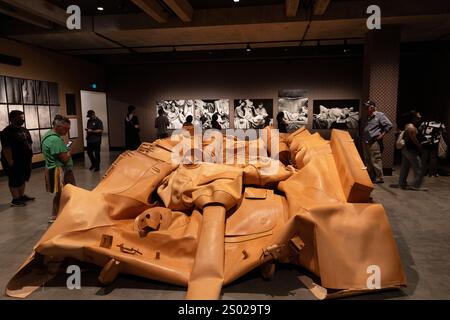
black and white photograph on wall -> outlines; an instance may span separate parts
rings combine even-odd
[[[35,87],[36,93],[36,103],[39,104],[49,104],[48,89],[48,83],[45,81],[36,81]]]
[[[238,100],[234,100],[234,121],[235,129],[261,129],[271,124],[273,120],[273,99],[240,99]]]
[[[39,131],[40,130],[29,130],[30,133],[32,141],[32,148],[33,154],[37,154],[41,153],[40,133]]]
[[[49,128],[51,127],[50,112],[49,107],[47,106],[38,106],[39,123],[39,127],[42,128]]]
[[[31,105],[25,105],[24,107],[25,121],[25,125],[27,129],[38,129],[39,127],[38,115],[37,106]]]
[[[50,118],[53,123],[53,121],[56,115],[60,114],[60,106],[50,106]]]
[[[8,127],[9,122],[8,117],[8,110],[7,105],[1,104],[0,105],[0,131],[2,131],[7,125]]]
[[[6,77],[6,83],[7,95],[8,103],[13,104],[19,104],[23,103],[23,93],[22,91],[23,79],[8,77]]]
[[[308,102],[307,91],[302,89],[295,89],[291,90],[279,90],[278,97],[278,112],[284,112],[284,120],[287,126],[288,132],[293,132],[302,127],[308,125]]]
[[[36,103],[35,81],[33,80],[23,80],[22,88],[23,102],[25,104],[32,104]]]
[[[189,115],[193,116],[193,124],[197,126],[201,126],[204,130],[212,128],[211,122],[214,114],[217,114],[219,123],[223,129],[228,129],[230,125],[229,99],[191,99],[189,100],[162,100],[157,102],[157,111],[162,108],[169,119],[170,124],[169,128],[170,130],[181,129],[186,120]]]
[[[48,84],[49,100],[49,104],[52,105],[59,105],[59,94],[58,85],[57,83],[49,82]]]
[[[8,106],[9,112],[10,112],[15,110],[23,112],[24,110],[23,105],[10,105]]]
[[[0,103],[7,103],[6,91],[6,87],[5,78],[4,76],[0,76]]]
[[[315,100],[313,106],[313,129],[335,129],[350,130],[359,128],[359,118],[360,120],[359,109],[360,101],[355,99],[349,100]]]

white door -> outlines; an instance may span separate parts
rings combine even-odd
[[[87,113],[89,110],[93,110],[98,118],[103,122],[104,129],[102,139],[102,151],[109,151],[109,139],[107,109],[107,104],[106,93],[101,92],[81,91],[81,105],[83,124],[83,132],[84,146],[87,147],[86,138],[86,131],[88,118],[87,117]]]

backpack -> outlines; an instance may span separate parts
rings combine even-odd
[[[404,130],[402,131],[401,131],[397,139],[396,144],[396,148],[400,150],[400,149],[404,148],[405,144],[404,136],[405,130]]]

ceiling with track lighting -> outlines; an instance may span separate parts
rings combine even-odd
[[[212,52],[228,50],[240,50],[247,52],[250,45],[253,52],[261,48],[295,48],[316,45],[336,45],[340,43],[355,44],[362,43],[366,33],[367,6],[376,3],[382,8],[382,26],[395,25],[402,27],[402,42],[450,41],[450,0],[423,1],[419,0],[384,0],[373,1],[359,0],[241,0],[237,3],[233,0],[72,0],[0,0],[0,36],[67,54],[84,57],[122,55],[157,54],[168,52]],[[82,30],[69,31],[65,26],[67,17],[66,8],[73,4],[79,5],[82,15]]]

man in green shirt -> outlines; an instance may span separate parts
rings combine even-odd
[[[53,129],[49,130],[42,138],[41,144],[46,166],[45,171],[46,187],[48,192],[55,194],[53,205],[52,216],[49,222],[51,223],[56,219],[59,209],[59,205],[61,193],[63,186],[67,184],[71,184],[75,185],[75,179],[73,173],[73,163],[69,149],[62,137],[66,135],[70,129],[70,122],[68,118],[58,115],[56,115],[53,124]]]

